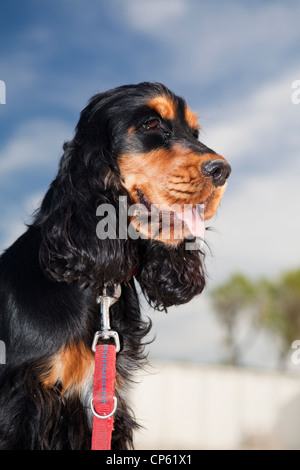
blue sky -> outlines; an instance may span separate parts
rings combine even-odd
[[[214,256],[208,255],[210,288],[225,280],[232,272],[241,271],[251,276],[277,276],[284,270],[300,266],[299,238],[300,234],[299,209],[300,185],[300,106],[292,103],[292,82],[300,78],[300,3],[296,0],[279,1],[163,0],[50,0],[11,0],[0,5],[0,79],[6,83],[6,105],[0,105],[0,250],[4,249],[22,232],[56,172],[63,142],[71,137],[80,112],[93,94],[119,85],[147,80],[163,82],[177,94],[184,96],[193,110],[199,114],[202,130],[200,139],[229,160],[233,169],[228,188],[218,214],[210,224],[216,229],[206,237]],[[209,312],[208,299],[204,296],[191,305],[175,310],[172,329],[179,315],[193,315],[194,309]],[[199,330],[215,331],[204,313],[198,316]],[[161,331],[172,326],[163,322]]]

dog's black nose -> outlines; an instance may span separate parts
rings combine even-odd
[[[214,186],[220,186],[224,185],[229,176],[231,172],[231,168],[229,164],[225,161],[220,159],[215,159],[203,163],[201,168],[204,175],[207,177],[211,178],[212,182],[213,182]]]

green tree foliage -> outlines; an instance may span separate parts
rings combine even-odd
[[[225,329],[225,341],[229,354],[229,362],[233,364],[238,364],[241,354],[236,340],[237,336],[236,333],[241,317],[245,315],[246,310],[250,315],[250,311],[246,308],[253,304],[255,300],[255,291],[253,283],[241,274],[235,274],[223,285],[219,287],[212,292],[212,300],[214,308],[219,320]]]
[[[300,269],[285,273],[276,280],[262,279],[254,282],[240,274],[233,275],[226,283],[216,289],[212,293],[212,299],[213,305],[219,320],[225,329],[226,339],[226,343],[231,353],[230,362],[236,364],[239,362],[239,356],[241,352],[237,346],[236,341],[236,334],[237,326],[242,316],[247,316],[252,325],[255,329],[267,329],[279,338],[281,346],[280,355],[281,364],[285,360],[287,356],[291,351],[291,346],[294,340],[300,339]]]
[[[260,283],[260,310],[261,324],[269,329],[280,337],[282,345],[281,355],[283,359],[290,351],[291,345],[293,341],[300,338],[300,270],[296,270],[285,273],[281,276],[278,281],[273,282],[269,281],[264,281]]]

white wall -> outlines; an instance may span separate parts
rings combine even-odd
[[[210,367],[187,364],[161,362],[155,364],[151,371],[141,378],[141,383],[134,386],[130,399],[137,418],[145,429],[136,433],[135,443],[136,449],[181,449],[284,448],[300,448],[300,373],[293,372],[282,374],[275,372],[257,371],[218,366]]]

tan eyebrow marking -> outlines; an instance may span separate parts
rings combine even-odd
[[[146,103],[148,106],[154,109],[158,112],[163,119],[168,119],[170,120],[175,118],[175,106],[171,99],[166,96],[157,96]]]
[[[195,114],[190,110],[188,106],[186,106],[185,111],[185,118],[189,126],[198,130],[200,128],[196,114]]]

